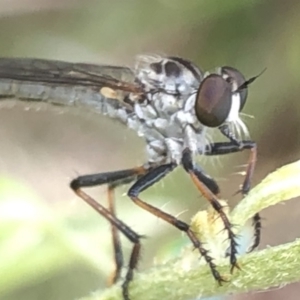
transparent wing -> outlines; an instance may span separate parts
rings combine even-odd
[[[14,98],[27,101],[34,101],[47,102],[58,105],[67,106],[83,106],[97,110],[105,109],[107,103],[114,107],[126,105],[123,101],[128,93],[142,93],[142,89],[140,85],[136,83],[134,74],[130,68],[123,67],[64,62],[60,61],[38,59],[6,58],[0,58],[0,98]],[[109,88],[104,92],[103,88]]]

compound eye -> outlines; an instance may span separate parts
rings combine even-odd
[[[246,80],[242,73],[240,72],[236,69],[231,67],[226,66],[221,69],[222,74],[226,74],[228,77],[228,82],[230,82],[234,87],[234,88],[233,92],[238,89],[241,85],[245,83]],[[240,107],[239,111],[243,111],[242,110],[246,102],[248,94],[248,90],[246,87],[238,92],[240,96]]]
[[[232,100],[232,94],[231,85],[223,78],[219,75],[211,74],[202,81],[198,90],[196,98],[195,107],[195,112],[199,122],[208,127],[217,127],[223,124],[227,118],[229,114],[231,108]]]

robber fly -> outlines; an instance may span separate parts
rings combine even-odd
[[[144,164],[130,169],[80,176],[71,181],[70,186],[77,195],[91,206],[111,224],[116,266],[112,279],[113,284],[119,279],[123,263],[123,256],[119,236],[119,232],[126,236],[133,244],[129,265],[122,287],[124,300],[129,300],[128,287],[140,258],[141,236],[116,217],[113,192],[115,188],[123,184],[132,183],[127,196],[137,205],[174,226],[185,233],[195,247],[205,259],[211,270],[213,276],[220,284],[224,280],[217,270],[212,259],[188,224],[152,205],[147,203],[140,198],[140,193],[159,181],[178,166],[183,166],[198,189],[218,213],[227,232],[230,245],[230,256],[231,272],[237,267],[237,241],[231,225],[218,199],[220,191],[218,185],[193,159],[198,155],[220,155],[250,149],[250,156],[241,190],[244,195],[248,193],[256,159],[256,143],[249,139],[242,139],[238,134],[241,130],[247,138],[247,129],[239,116],[246,102],[249,84],[255,80],[257,76],[247,80],[237,69],[226,66],[218,68],[212,73],[204,73],[191,61],[178,57],[139,56],[134,68],[76,63],[36,59],[0,58],[0,99],[12,98],[27,101],[36,101],[49,103],[54,105],[71,106],[90,109],[118,120],[132,129],[145,139],[148,161]],[[82,188],[104,184],[108,185],[108,209],[88,195]],[[206,138],[208,128],[216,128],[228,141],[209,143]],[[259,244],[259,225],[253,247]]]

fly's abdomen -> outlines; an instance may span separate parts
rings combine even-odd
[[[54,105],[65,107],[78,107],[82,109],[91,110],[96,113],[100,113],[119,120],[123,123],[127,123],[128,118],[132,111],[127,108],[119,99],[109,98],[101,93],[101,91],[97,91],[91,88],[82,87],[60,86],[56,86],[47,84],[39,83],[22,82],[14,80],[1,80],[0,85],[0,101],[8,98],[12,98],[19,100],[31,102],[47,103]]]

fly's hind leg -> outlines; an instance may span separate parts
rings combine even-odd
[[[114,198],[114,189],[118,186],[129,183],[136,180],[140,176],[148,171],[145,167],[139,167],[125,170],[80,176],[72,181],[70,185],[73,191],[82,199],[97,211],[101,215],[110,222],[111,226],[115,261],[116,267],[110,279],[110,283],[114,283],[119,279],[123,265],[123,254],[120,239],[119,232],[121,232],[134,244],[132,252],[138,253],[140,248],[140,240],[141,236],[136,233],[128,226],[116,217]],[[83,191],[81,188],[98,186],[99,185],[108,184],[108,207],[107,209]],[[127,300],[130,298],[124,298]]]
[[[130,183],[138,178],[138,176],[129,176],[128,178],[126,172],[122,171],[110,172],[112,181],[108,184],[107,190],[108,208],[111,213],[116,217],[115,196],[115,189],[120,186]],[[120,278],[122,268],[124,264],[124,261],[122,247],[118,228],[111,223],[112,241],[114,252],[115,269],[110,276],[108,281],[109,285],[116,283]],[[122,175],[126,176],[120,180],[118,177],[120,173],[118,172],[122,172],[121,176]],[[140,172],[144,172],[144,168],[135,168]]]

